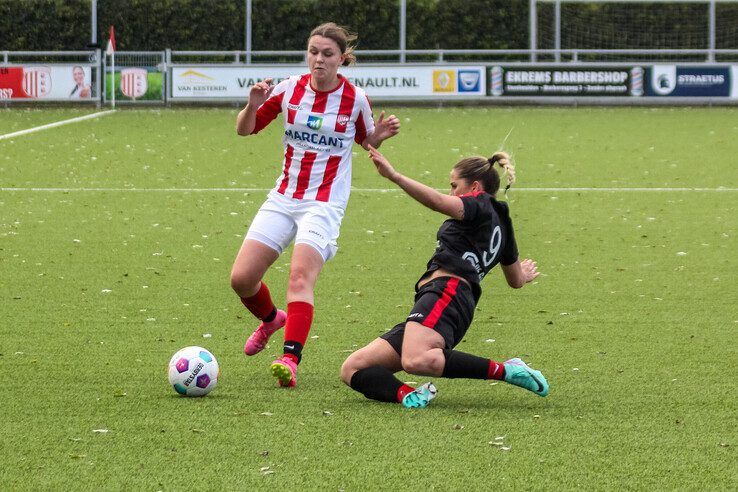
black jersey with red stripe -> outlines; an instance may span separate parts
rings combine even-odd
[[[460,196],[464,209],[464,216],[462,220],[448,219],[441,226],[437,234],[437,247],[427,266],[427,270],[421,278],[425,278],[437,269],[444,269],[467,280],[471,284],[476,300],[481,294],[480,282],[496,264],[511,265],[518,259],[518,251],[507,203],[498,201],[484,191]]]

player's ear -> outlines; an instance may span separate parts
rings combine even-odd
[[[472,184],[471,189],[471,191],[475,193],[484,191],[484,189],[481,183],[480,182],[475,180]]]

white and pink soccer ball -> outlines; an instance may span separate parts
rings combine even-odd
[[[169,382],[177,393],[184,396],[205,396],[216,387],[220,374],[218,362],[210,351],[198,346],[188,346],[175,353],[169,362],[168,371]]]

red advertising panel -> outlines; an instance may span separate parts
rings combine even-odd
[[[91,81],[91,66],[70,65],[56,65],[12,66],[0,67],[0,99],[67,100],[90,100],[95,97]]]
[[[0,69],[0,99],[7,99],[26,98],[28,97],[27,93],[23,90],[24,72],[22,67],[4,67]]]

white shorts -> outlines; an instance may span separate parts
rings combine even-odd
[[[306,244],[311,246],[320,253],[325,262],[335,256],[338,248],[337,242],[344,213],[343,209],[325,202],[319,202],[311,200],[295,200],[272,190],[254,218],[246,234],[246,239],[256,240],[270,247],[281,254],[294,239],[295,244]]]

